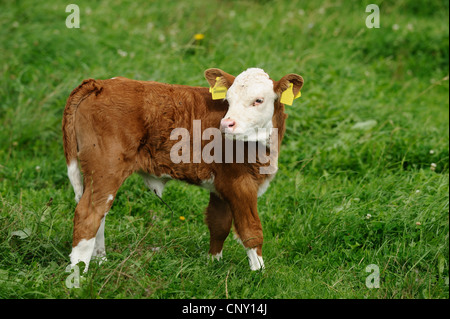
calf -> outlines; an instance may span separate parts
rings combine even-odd
[[[298,96],[304,80],[297,74],[289,74],[274,82],[262,69],[252,68],[235,77],[219,69],[207,69],[204,74],[211,88],[185,86],[133,80],[121,77],[104,80],[85,80],[69,96],[64,112],[62,125],[65,157],[70,181],[74,189],[77,205],[75,209],[72,250],[70,257],[72,267],[80,261],[86,264],[85,272],[92,257],[105,259],[104,229],[105,217],[112,205],[118,190],[127,177],[136,172],[142,176],[146,185],[160,197],[166,182],[175,178],[210,190],[210,200],[206,212],[206,222],[210,231],[210,255],[219,260],[222,256],[223,244],[229,233],[233,222],[237,238],[246,249],[251,270],[265,268],[262,256],[263,233],[257,210],[257,197],[263,194],[276,171],[279,147],[285,131],[285,119],[283,95]],[[207,140],[192,140],[180,145],[195,152],[179,159],[181,148],[175,132],[178,128],[192,136],[199,133],[203,137],[211,128],[219,130],[220,147],[214,149],[214,161],[206,160],[198,155],[198,146],[205,147]],[[230,140],[237,155],[237,143],[244,146],[243,161],[224,160]],[[269,161],[263,161],[260,154],[252,161],[248,152],[255,142],[263,146],[265,155],[269,154]],[[261,169],[272,167],[266,173]]]

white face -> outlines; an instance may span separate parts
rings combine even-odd
[[[263,70],[258,68],[252,68],[243,72],[235,78],[234,82],[228,90],[226,97],[229,104],[229,108],[227,113],[221,121],[221,130],[225,133],[233,136],[235,139],[249,141],[259,141],[266,142],[273,126],[272,119],[274,112],[274,102],[277,97],[273,87],[273,82]]]

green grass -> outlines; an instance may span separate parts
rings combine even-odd
[[[81,12],[81,29],[67,29],[65,7],[69,3],[24,1],[2,1],[0,8],[0,262],[0,298],[449,298],[449,81],[449,9],[447,1],[380,1],[381,29],[368,29],[365,25],[367,3],[343,1],[156,1],[145,4],[134,1],[78,1]],[[235,75],[252,66],[262,67],[276,80],[288,73],[299,73],[306,79],[302,97],[287,109],[289,116],[277,176],[264,196],[259,199],[259,210],[265,237],[263,252],[267,269],[263,272],[250,272],[245,251],[230,236],[225,243],[224,260],[212,263],[207,260],[209,236],[203,213],[208,201],[207,191],[178,182],[169,182],[163,198],[173,208],[174,214],[147,190],[138,176],[130,177],[121,188],[106,223],[107,262],[99,266],[93,262],[79,289],[66,287],[68,256],[71,250],[72,220],[75,207],[73,192],[67,177],[62,147],[61,122],[64,105],[70,91],[86,78],[108,78],[119,75],[136,79],[207,86],[202,71],[215,66]],[[376,264],[380,271],[380,288],[366,288],[366,266]],[[192,40],[195,33],[203,33],[206,37],[198,43]]]

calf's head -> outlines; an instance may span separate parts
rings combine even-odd
[[[228,112],[221,121],[220,126],[222,132],[238,140],[263,142],[267,141],[273,126],[273,121],[274,113],[282,109],[276,107],[283,92],[292,86],[292,90],[294,97],[298,94],[303,84],[303,78],[296,74],[289,74],[283,77],[278,81],[271,80],[269,75],[259,68],[250,68],[235,77],[219,69],[209,69],[205,71],[205,76],[211,87],[218,86],[227,88],[226,96],[229,106]]]

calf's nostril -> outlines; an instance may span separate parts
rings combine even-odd
[[[221,122],[221,126],[222,130],[229,128],[228,129],[234,128],[236,126],[236,122],[235,121],[228,118],[227,119],[223,119]]]

